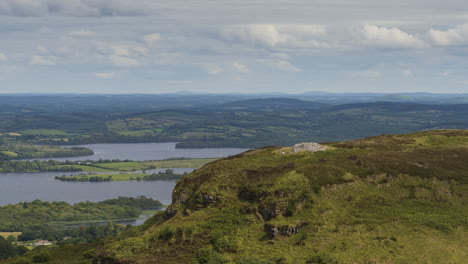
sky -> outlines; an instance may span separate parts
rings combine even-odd
[[[468,93],[468,1],[460,0],[260,0],[157,0],[0,0],[0,93],[164,93],[182,91],[218,93],[262,93],[269,92],[300,93],[310,91],[345,92],[376,92],[399,93],[407,92]]]

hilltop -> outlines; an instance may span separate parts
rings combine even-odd
[[[173,193],[173,201],[164,213],[157,214],[141,227],[131,228],[118,237],[104,240],[93,254],[77,255],[76,263],[126,264],[137,263],[351,263],[464,263],[468,246],[468,202],[466,181],[468,174],[468,130],[435,130],[402,135],[385,135],[345,142],[325,143],[328,148],[321,151],[287,151],[288,148],[264,147],[210,163],[188,175],[178,182]]]

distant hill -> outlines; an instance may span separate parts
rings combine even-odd
[[[231,110],[279,110],[302,109],[319,109],[328,106],[328,104],[322,103],[313,102],[290,98],[259,98],[255,99],[250,99],[231,102],[218,105],[207,106],[203,107],[204,109]]]
[[[420,103],[398,102],[387,102],[383,101],[381,102],[361,103],[347,104],[339,105],[330,107],[327,111],[333,111],[349,109],[379,109],[398,112],[407,111],[429,111],[433,110],[438,111],[468,111],[468,104],[426,104]]]
[[[260,263],[265,264],[288,263],[329,263],[333,264],[366,263],[465,263],[468,249],[468,188],[466,184],[468,177],[468,130],[437,130],[401,135],[385,135],[352,141],[325,144],[330,148],[324,151],[291,153],[291,148],[267,147],[253,150],[208,164],[179,181],[174,190],[172,203],[164,213],[157,214],[142,226],[131,228],[118,237],[102,241],[96,250],[83,255],[69,247],[70,254],[77,255],[76,263],[134,264],[183,263]],[[64,249],[51,249],[51,257],[59,254]],[[58,257],[48,263],[61,263]]]

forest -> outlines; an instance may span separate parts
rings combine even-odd
[[[162,204],[158,201],[142,196],[136,198],[126,197],[121,197],[100,202],[80,202],[75,204],[71,204],[64,202],[52,202],[37,200],[30,202],[24,202],[16,204],[11,204],[0,207],[0,232],[24,232],[29,226],[45,225],[54,222],[66,222],[91,221],[102,220],[100,221],[138,218],[142,210],[162,208]]]

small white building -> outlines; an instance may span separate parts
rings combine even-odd
[[[33,246],[37,247],[38,246],[48,246],[53,244],[49,241],[47,240],[42,240],[40,241],[39,241],[33,244]]]

